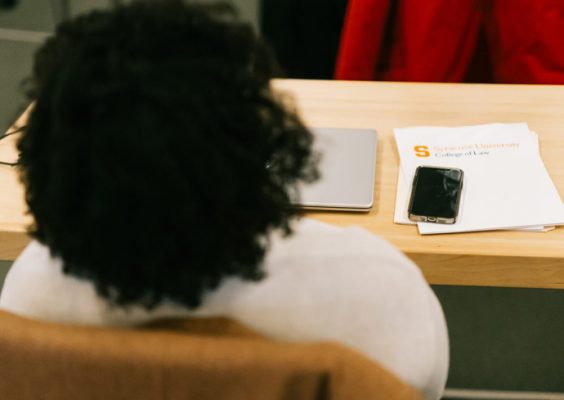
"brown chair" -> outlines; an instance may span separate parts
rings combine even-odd
[[[383,368],[360,355],[340,345],[328,343],[306,344],[286,343],[263,338],[231,320],[219,319],[168,320],[133,329],[76,326],[31,320],[0,311],[0,398],[8,400],[166,400],[186,399],[205,400],[289,400],[420,399],[419,394]]]

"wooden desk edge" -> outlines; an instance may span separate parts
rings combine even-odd
[[[405,254],[420,267],[426,279],[430,284],[441,285],[481,286],[500,287],[558,289],[564,289],[564,260],[558,258],[499,256],[462,255],[407,253]]]
[[[15,260],[32,239],[28,236],[26,232],[0,232],[0,243],[2,243],[2,246],[0,246],[0,260],[7,260],[11,261]]]
[[[564,260],[556,258],[544,258],[492,256],[408,253],[406,255],[420,267],[427,281],[434,285],[490,286],[495,287],[535,288],[550,289],[564,289]],[[14,260],[32,239],[24,232],[0,233],[0,241],[2,245],[0,249],[0,260]]]

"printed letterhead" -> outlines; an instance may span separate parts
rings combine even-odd
[[[418,165],[461,168],[464,172],[465,178],[459,215],[456,223],[452,225],[425,223],[417,223],[420,234],[433,234],[502,229],[515,229],[544,230],[547,226],[564,224],[564,205],[540,157],[537,135],[529,130],[526,123],[514,123],[456,127],[423,127],[399,128],[394,130],[400,159],[400,164],[394,221],[398,223],[412,223],[407,217],[407,207],[412,178]]]

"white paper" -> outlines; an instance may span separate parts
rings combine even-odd
[[[411,181],[416,167],[420,165],[461,168],[465,174],[460,211],[457,223],[452,225],[418,223],[420,233],[427,234],[503,229],[547,230],[550,226],[564,224],[564,206],[540,158],[537,135],[529,131],[527,124],[493,124],[452,128],[440,127],[421,127],[396,129],[395,134],[401,161],[397,191],[394,221],[398,223],[411,223],[407,217],[407,205]],[[417,157],[417,153],[427,157]]]

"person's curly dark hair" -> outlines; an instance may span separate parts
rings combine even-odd
[[[311,149],[312,136],[295,114],[284,107],[269,88],[269,80],[277,70],[270,52],[248,24],[238,22],[232,9],[225,5],[205,6],[172,2],[136,3],[109,11],[97,11],[62,24],[35,55],[31,99],[36,102],[18,145],[21,155],[21,176],[26,189],[26,199],[35,224],[30,228],[31,234],[63,260],[65,273],[93,281],[98,293],[118,305],[140,304],[150,309],[165,298],[192,308],[199,306],[203,293],[218,286],[226,275],[255,281],[263,276],[261,264],[268,246],[268,234],[276,228],[291,233],[289,222],[298,212],[290,206],[290,197],[298,182],[315,180],[317,173]]]

